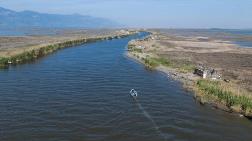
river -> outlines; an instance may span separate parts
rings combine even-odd
[[[248,141],[252,139],[252,122],[244,118],[205,106],[199,105],[193,98],[191,93],[183,89],[180,83],[169,78],[164,74],[160,72],[147,70],[144,66],[125,56],[125,47],[130,40],[142,37],[147,33],[140,33],[142,34],[131,36],[126,38],[87,44],[61,50],[29,64],[13,66],[6,70],[0,70],[0,140],[5,141],[114,141],[163,141],[167,140],[172,141]],[[136,102],[130,95],[129,92],[132,88],[136,89],[139,95]]]

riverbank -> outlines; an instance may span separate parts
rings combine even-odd
[[[27,140],[52,140],[71,140],[116,141],[120,140],[129,141],[154,141],[165,140],[164,137],[168,140],[186,140],[205,141],[225,140],[226,141],[246,141],[252,138],[252,126],[251,122],[245,118],[241,118],[235,114],[231,114],[210,108],[205,108],[195,102],[181,86],[179,82],[169,79],[164,75],[158,72],[146,71],[142,64],[136,63],[134,59],[124,58],[125,47],[130,40],[143,38],[147,33],[140,33],[122,39],[98,42],[61,50],[33,63],[11,67],[10,70],[4,70],[0,71],[0,83],[1,104],[0,108],[1,132],[0,140],[20,141],[21,138]],[[130,89],[135,89],[139,94],[139,98],[136,102],[129,94]]]
[[[228,41],[220,40],[206,40],[201,37],[200,39],[197,37],[181,37],[162,34],[158,32],[152,32],[152,35],[142,40],[131,41],[128,46],[128,57],[133,58],[144,64],[149,69],[156,69],[160,71],[165,72],[167,76],[183,82],[184,86],[195,93],[195,98],[202,104],[209,104],[226,111],[239,113],[250,118],[252,117],[252,113],[251,80],[251,72],[252,68],[251,64],[252,58],[252,53],[251,49],[243,48],[238,48],[233,44]],[[214,68],[221,75],[221,79],[211,79],[213,78],[203,79],[199,76],[194,74],[197,64],[203,64]],[[236,77],[233,75],[239,75]]]
[[[104,40],[109,40],[121,38],[137,33],[137,31],[131,30],[100,30],[95,31],[91,30],[87,30],[83,31],[82,30],[78,31],[65,31],[58,35],[44,36],[12,36],[0,37],[0,68],[8,68],[9,65],[13,65],[25,63],[39,58],[54,52],[60,49],[93,42]]]

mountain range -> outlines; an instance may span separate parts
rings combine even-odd
[[[36,27],[57,28],[104,28],[119,27],[119,24],[113,21],[108,19],[95,17],[84,15],[77,14],[67,15],[54,14],[40,13],[32,11],[23,11],[19,12],[7,9],[0,7],[0,27]]]

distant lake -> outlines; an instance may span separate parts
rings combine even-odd
[[[252,30],[248,30],[228,29],[176,29],[172,29],[168,31],[170,32],[178,35],[187,36],[192,36],[190,35],[199,36],[208,36],[212,37],[221,38],[226,38],[225,36],[227,36],[227,41],[229,39],[228,35],[222,35],[224,34],[228,34],[236,36],[252,36]],[[38,28],[40,27],[34,28],[27,28],[29,27],[23,28],[9,28],[11,27],[4,28],[0,27],[0,36],[27,36],[34,35],[32,36],[47,35],[55,35],[65,30],[69,30],[70,29],[58,28]],[[252,41],[235,39],[231,41],[233,42],[233,43],[238,45],[241,47],[252,47]],[[77,29],[72,28],[76,31],[79,29]]]
[[[252,35],[252,29],[240,29],[242,30],[236,29],[222,29],[224,30],[220,29],[220,31],[222,31],[233,34],[240,35]]]
[[[245,29],[240,30],[236,29],[161,29],[162,32],[167,33],[172,35],[183,36],[204,36],[209,37],[215,39],[219,39],[231,41],[241,47],[252,47],[252,40],[244,40],[238,39],[242,36],[251,36],[252,38],[252,30],[250,29],[245,30]]]
[[[240,46],[241,47],[243,47],[252,48],[252,41],[234,41],[232,42]]]
[[[4,27],[0,27],[0,36],[19,36],[36,35],[53,35],[57,34],[57,33],[59,29],[42,28],[27,28],[29,27],[19,28]]]
[[[252,30],[241,30],[235,29],[237,30],[233,30],[229,29],[231,30],[225,29],[227,30],[223,29],[225,30],[219,30],[221,31],[225,31],[223,32],[229,33],[234,35],[238,35],[245,36],[243,35],[248,36],[252,36]],[[252,39],[251,41],[245,40],[236,40],[232,42],[240,46],[241,47],[248,47],[252,48]]]
[[[252,138],[252,122],[245,118],[241,118],[237,115],[228,113],[206,106],[202,106],[193,100],[192,93],[184,90],[180,82],[174,80],[169,78],[164,74],[158,71],[151,71],[147,69],[141,64],[125,56],[126,46],[130,40],[144,37],[148,33],[142,33],[130,37],[108,41],[102,41],[64,49],[40,59],[32,63],[14,66],[7,70],[0,70],[0,140],[3,141],[166,141],[250,141]],[[133,88],[137,90],[138,96],[137,101],[131,97],[129,91]]]

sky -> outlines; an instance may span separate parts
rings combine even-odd
[[[165,28],[230,28],[237,29],[252,28],[252,0],[0,0],[0,7],[2,7],[18,11],[29,10],[46,13],[67,14],[76,14],[89,15],[99,17],[108,18],[124,25],[132,27],[142,27]]]

